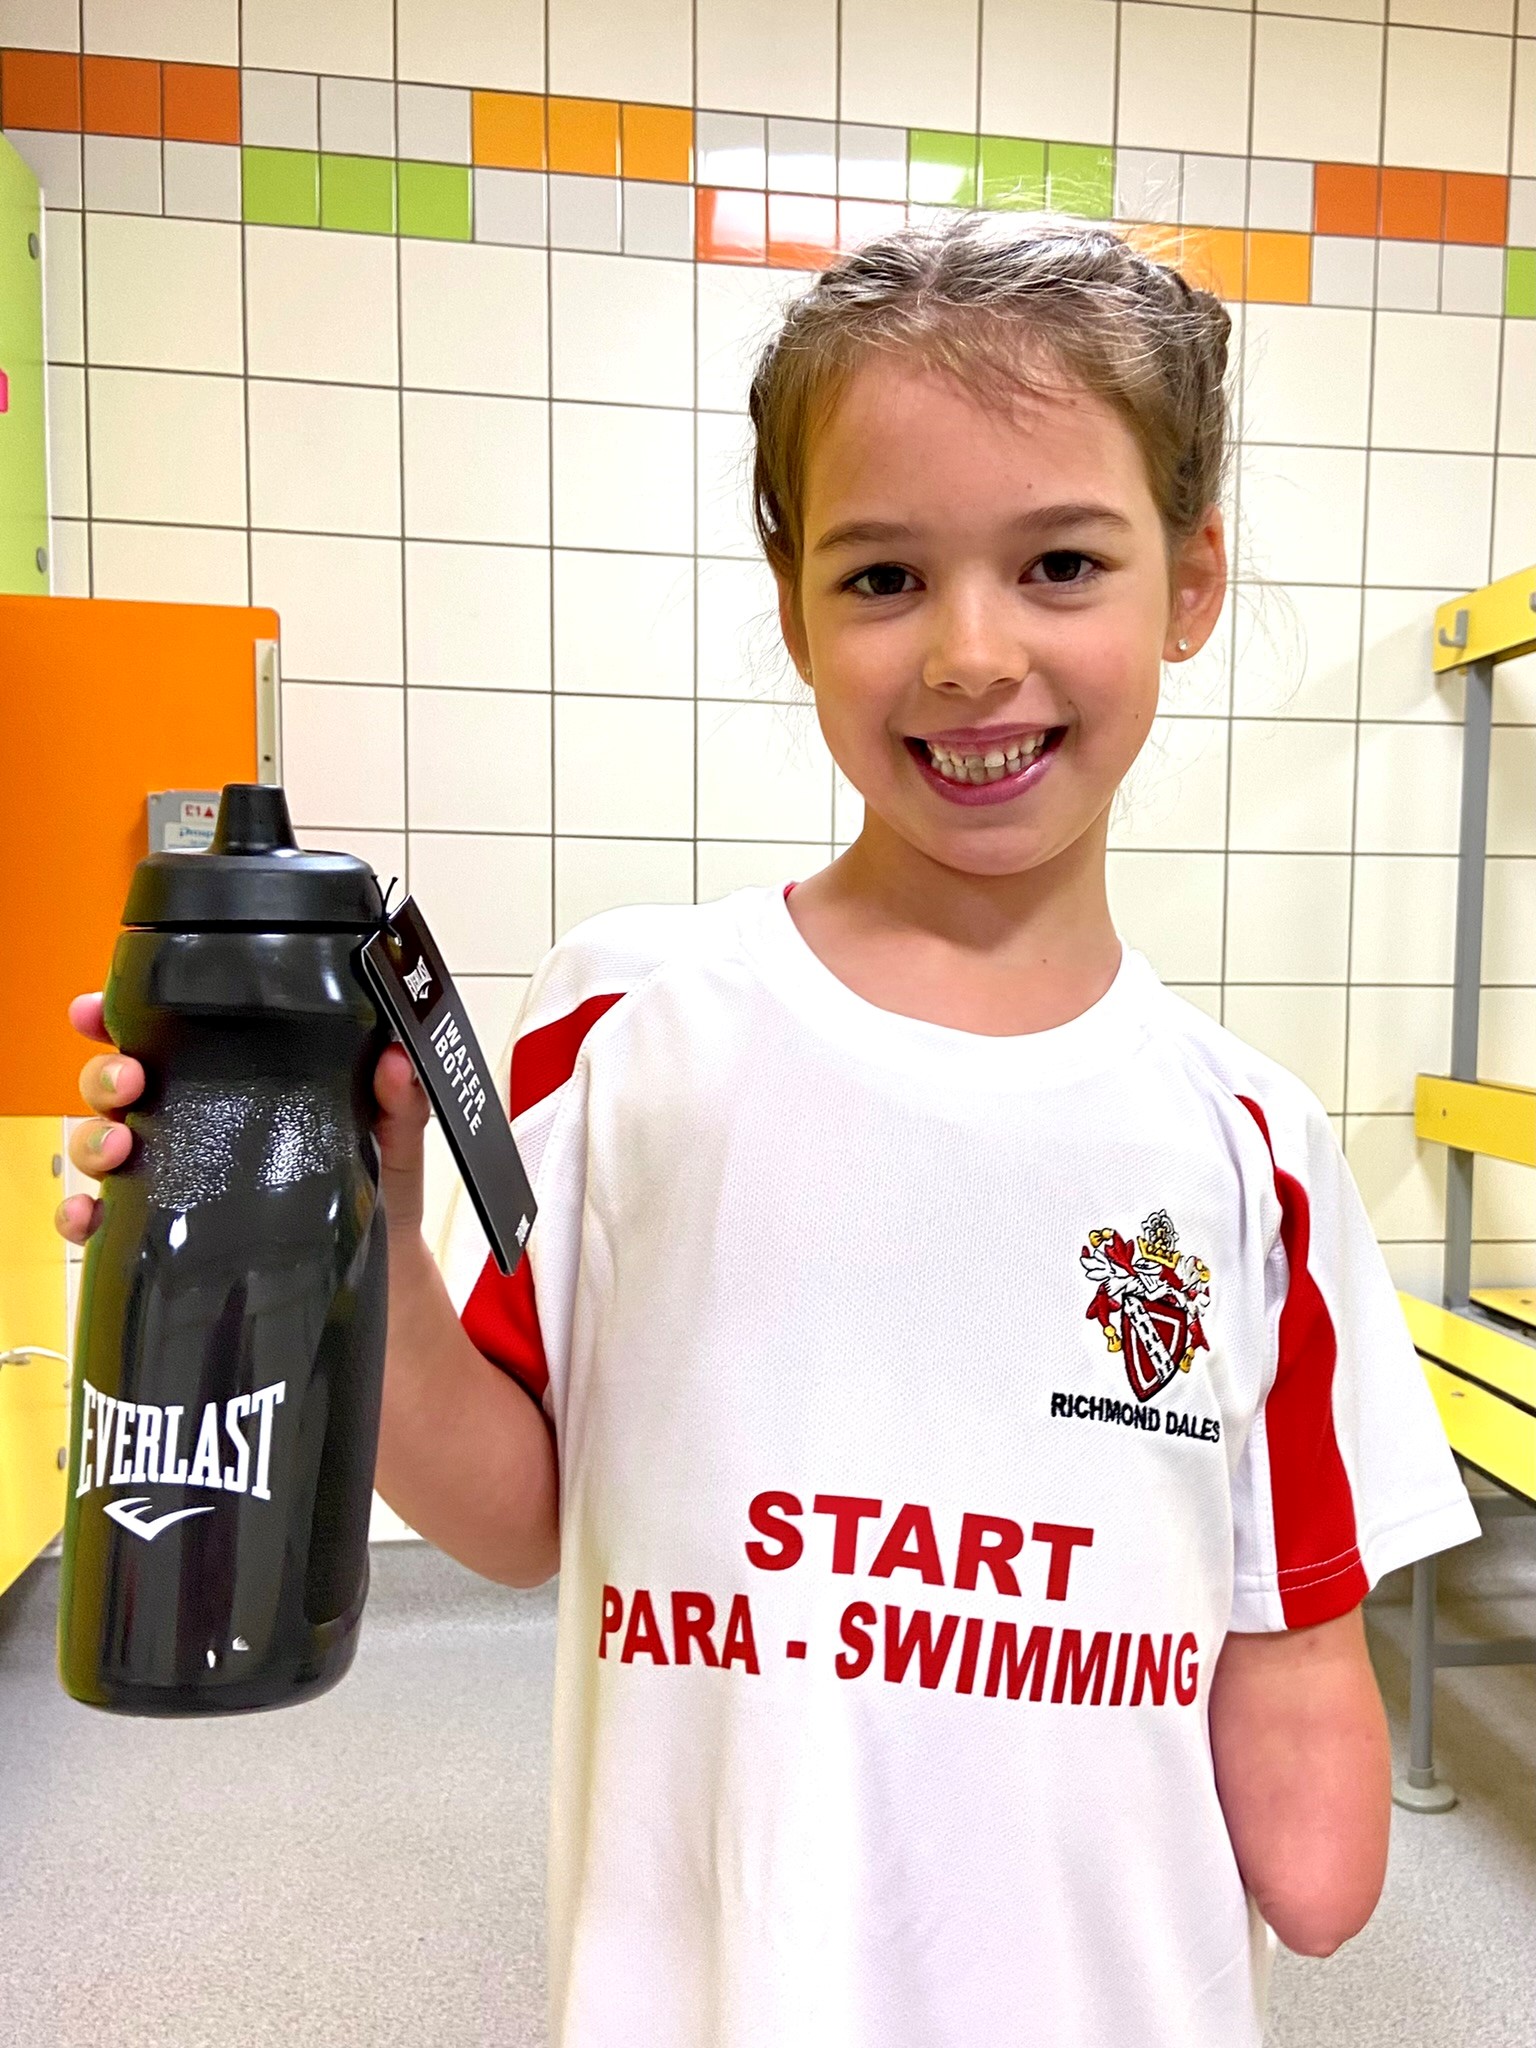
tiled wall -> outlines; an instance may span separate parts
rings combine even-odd
[[[1428,618],[1438,600],[1536,559],[1536,0],[774,0],[0,0],[0,121],[46,183],[56,590],[276,604],[284,619],[285,772],[301,826],[411,880],[466,978],[486,1038],[500,1044],[523,981],[552,936],[595,907],[632,898],[690,898],[818,866],[858,825],[775,639],[770,583],[750,548],[742,495],[745,366],[780,297],[837,248],[935,206],[1055,207],[1110,221],[1222,292],[1234,309],[1242,451],[1231,488],[1239,581],[1216,645],[1170,678],[1165,718],[1116,823],[1112,882],[1121,925],[1176,984],[1306,1076],[1336,1115],[1394,1265],[1408,1283],[1434,1288],[1444,1159],[1412,1138],[1412,1074],[1447,1059],[1460,700],[1428,673]],[[1530,662],[1502,671],[1497,691],[1484,1071],[1536,1080],[1536,677]],[[1480,1168],[1481,1277],[1525,1278],[1536,1261],[1536,1192],[1516,1168]]]

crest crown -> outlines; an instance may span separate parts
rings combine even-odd
[[[1166,1210],[1158,1210],[1145,1220],[1140,1237],[1141,1247],[1146,1254],[1162,1264],[1172,1266],[1178,1262],[1178,1236],[1176,1228]]]

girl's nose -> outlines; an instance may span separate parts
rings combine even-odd
[[[981,594],[953,599],[934,615],[934,629],[922,669],[925,686],[979,697],[998,686],[1022,683],[1031,668],[1028,651],[1021,641],[1016,617],[1010,617],[1005,607]]]

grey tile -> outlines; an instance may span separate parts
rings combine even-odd
[[[323,76],[320,81],[320,147],[329,153],[393,157],[395,153],[395,88],[387,81]]]
[[[314,74],[251,70],[242,71],[242,140],[246,145],[313,150],[318,147],[318,80]]]
[[[841,196],[906,200],[908,133],[900,128],[841,123],[838,130],[839,191]]]
[[[685,185],[629,180],[623,181],[623,252],[662,257],[691,258],[694,252],[693,189]]]
[[[620,180],[571,174],[552,174],[549,178],[549,238],[552,248],[620,252]]]
[[[94,210],[158,214],[162,211],[161,176],[161,142],[152,138],[88,135],[83,138],[84,195],[86,208]]]
[[[542,247],[547,244],[547,179],[542,172],[481,168],[474,171],[474,238],[482,241]]]
[[[1186,152],[1183,159],[1182,220],[1187,224],[1217,227],[1243,227],[1246,221],[1247,195],[1247,161],[1240,158]]]
[[[697,182],[703,185],[762,189],[766,183],[766,123],[762,116],[702,111],[695,115],[695,157]]]
[[[56,208],[79,208],[82,203],[81,138],[78,134],[12,129],[6,136],[37,177],[46,205]]]
[[[164,209],[167,215],[198,218],[239,220],[241,213],[241,176],[239,147],[214,144],[167,141],[164,146]]]
[[[1379,246],[1376,301],[1379,307],[1396,310],[1436,310],[1439,302],[1439,280],[1441,247],[1440,243],[1384,241]]]
[[[1440,307],[1444,312],[1499,315],[1504,305],[1505,255],[1503,248],[1474,246],[1446,245],[1442,258]]]
[[[1182,180],[1180,155],[1176,152],[1159,152],[1123,148],[1116,151],[1114,212],[1117,219],[1130,221],[1176,223],[1180,217]]]
[[[830,195],[836,193],[838,156],[836,123],[830,122],[773,117],[768,119],[768,184],[773,191]]]
[[[1511,179],[1508,233],[1508,241],[1515,246],[1536,246],[1536,178],[1519,177]]]
[[[1250,163],[1248,225],[1256,229],[1306,232],[1311,230],[1313,222],[1313,165],[1308,162],[1259,158]]]
[[[398,153],[402,159],[463,163],[471,161],[470,94],[464,89],[438,86],[409,84],[399,86],[397,103]]]
[[[1374,299],[1376,242],[1372,239],[1316,235],[1313,242],[1312,279],[1312,301],[1316,304],[1344,307],[1371,307]]]

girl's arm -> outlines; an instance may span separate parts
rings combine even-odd
[[[1320,1625],[1270,1634],[1229,1634],[1211,1684],[1210,1729],[1218,1792],[1243,1880],[1265,1919],[1288,1948],[1306,1955],[1327,1956],[1364,1927],[1379,1898],[1385,1874],[1390,1818],[1390,1756],[1385,1716],[1366,1648],[1362,1614],[1359,1609]]]

